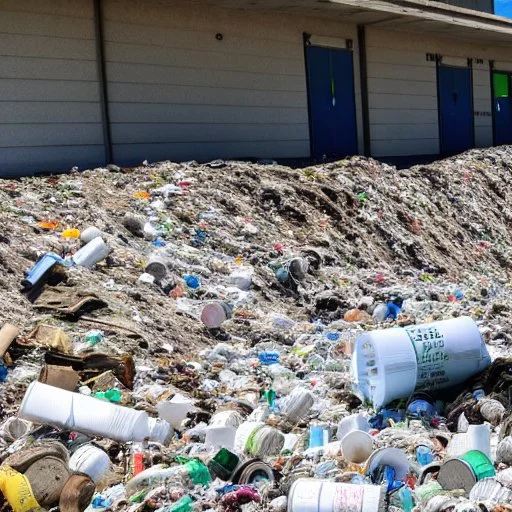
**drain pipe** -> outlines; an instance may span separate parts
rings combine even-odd
[[[105,163],[108,164],[112,163],[112,151],[111,132],[109,111],[108,90],[106,80],[106,68],[105,63],[104,40],[103,13],[102,4],[102,0],[93,0],[94,8],[94,16],[95,38],[96,54],[97,72],[100,91],[100,101],[102,120],[103,137],[105,158]]]

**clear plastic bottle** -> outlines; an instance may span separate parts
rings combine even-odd
[[[183,464],[168,467],[168,466],[161,464],[156,465],[148,469],[143,471],[126,483],[126,490],[129,495],[152,486],[160,485],[167,482],[174,486],[184,489],[191,489],[200,484],[205,485],[212,481],[207,467],[197,459],[192,459]]]

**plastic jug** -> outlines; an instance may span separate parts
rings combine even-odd
[[[356,341],[352,361],[352,375],[356,390],[364,399],[372,402],[375,407],[381,407],[396,399],[406,398],[416,391],[428,391],[446,388],[459,384],[488,367],[492,361],[475,322],[467,316],[453,319],[408,327],[378,330],[361,335]]]

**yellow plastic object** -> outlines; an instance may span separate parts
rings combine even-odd
[[[74,228],[70,228],[65,230],[62,232],[62,237],[68,239],[76,239],[80,238],[81,233],[80,230]]]
[[[5,465],[0,467],[0,489],[6,499],[14,512],[27,512],[35,510],[41,510],[42,508],[34,497],[30,483],[26,477],[9,466]]]
[[[151,197],[149,193],[145,191],[141,191],[139,192],[135,192],[133,195],[134,198],[142,199],[143,200],[147,200]]]

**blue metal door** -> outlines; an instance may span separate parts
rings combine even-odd
[[[438,69],[439,93],[440,141],[441,153],[446,155],[460,153],[474,146],[474,131],[471,86],[471,68],[445,66],[441,65]]]
[[[512,110],[511,75],[507,73],[493,73],[494,116],[494,121],[495,131],[494,144],[499,145],[512,144]]]
[[[312,156],[317,159],[339,157],[343,157],[357,153],[357,138],[353,66],[352,51],[310,46],[307,49],[308,89],[309,97]]]

